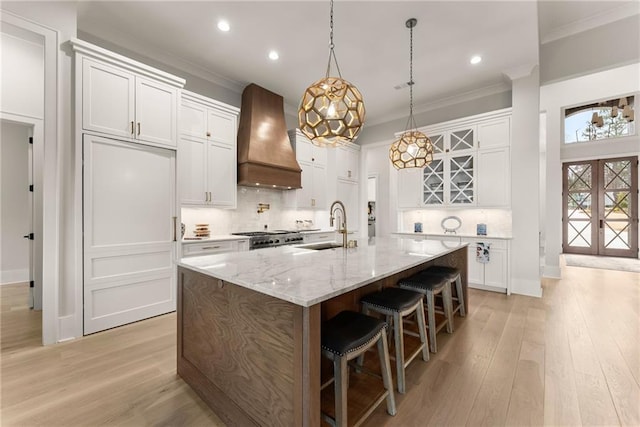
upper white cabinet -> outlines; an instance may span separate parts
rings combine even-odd
[[[505,207],[510,205],[510,110],[499,111],[440,124],[421,129],[431,140],[434,146],[434,160],[423,169],[403,170],[398,171],[398,207],[405,209],[409,208],[471,206],[488,207]]]
[[[237,161],[236,138],[239,109],[183,90],[181,106],[179,150],[178,155],[178,179],[181,203],[185,205],[198,205],[225,208],[235,208],[237,204]]]
[[[357,182],[355,182],[338,178],[337,183],[337,199],[343,202],[346,210],[348,232],[355,232],[359,230],[360,209],[358,209],[359,203],[359,186]]]
[[[135,140],[175,147],[177,139],[177,87],[131,72],[126,68],[91,58],[82,57],[82,130],[98,132],[131,140]]]
[[[288,191],[289,205],[299,208],[321,209],[325,210],[329,208],[327,200],[327,148],[313,145],[309,139],[298,130],[289,130],[289,137],[296,154],[296,158],[302,170],[301,175],[301,181],[302,189]]]
[[[360,152],[359,147],[354,144],[349,144],[347,145],[338,147],[336,151],[336,158],[337,178],[340,179],[352,181],[359,181],[359,158]]]

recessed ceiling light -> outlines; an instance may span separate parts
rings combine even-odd
[[[230,30],[230,26],[228,22],[224,20],[220,20],[217,25],[217,26],[220,31],[227,32]]]
[[[481,56],[477,55],[473,56],[472,56],[470,60],[470,63],[475,65],[476,64],[480,63],[482,60]]]
[[[279,55],[277,51],[273,50],[271,50],[268,55],[269,59],[273,60],[274,61],[279,59]]]

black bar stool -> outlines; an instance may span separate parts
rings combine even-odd
[[[399,281],[397,285],[401,288],[407,289],[422,293],[426,296],[427,304],[427,312],[430,349],[432,353],[437,353],[436,335],[445,325],[448,333],[453,333],[453,319],[452,300],[450,283],[447,277],[440,275],[432,274],[422,271]],[[436,325],[435,316],[436,312],[435,303],[435,297],[438,293],[442,296],[445,319],[438,325]]]
[[[431,274],[437,274],[446,276],[451,283],[455,282],[456,292],[456,296],[451,299],[457,303],[453,309],[453,313],[459,312],[461,317],[466,317],[464,296],[461,279],[460,271],[458,268],[445,266],[431,266],[425,271]]]
[[[397,288],[387,288],[380,291],[364,296],[360,301],[362,305],[362,313],[367,314],[372,311],[385,315],[388,323],[392,325],[394,333],[395,353],[395,360],[397,376],[397,387],[399,392],[404,394],[406,389],[405,369],[421,351],[424,362],[429,360],[429,351],[427,341],[423,302],[423,295],[414,291]],[[404,348],[404,333],[411,335],[420,336],[421,344],[405,361]],[[403,327],[403,318],[415,313],[419,331],[419,335],[409,331],[405,331]],[[358,364],[362,365],[364,354],[358,360]]]
[[[390,365],[386,334],[387,324],[382,320],[352,311],[344,311],[322,323],[321,337],[322,355],[333,361],[334,371],[333,380],[323,384],[322,389],[334,381],[335,397],[335,419],[324,413],[323,417],[332,425],[340,427],[347,427],[347,413],[348,361],[358,357],[377,343],[383,382],[386,390],[368,409],[361,419],[352,424],[357,425],[372,413],[381,402],[386,399],[387,403],[387,412],[391,415],[396,415],[396,410],[392,379],[390,372]]]

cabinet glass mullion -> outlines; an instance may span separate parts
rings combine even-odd
[[[422,200],[425,205],[440,205],[444,204],[444,162],[442,158],[440,159],[434,159],[430,164],[425,167],[423,171]]]

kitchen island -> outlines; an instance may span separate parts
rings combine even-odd
[[[359,310],[359,299],[364,295],[395,284],[400,279],[411,275],[431,265],[445,265],[460,268],[467,305],[467,244],[396,238],[377,238],[371,241],[361,240],[356,248],[338,248],[319,251],[290,246],[182,259],[178,269],[178,331],[177,362],[178,374],[193,388],[224,422],[230,425],[291,425],[320,426],[320,392],[321,372],[320,327],[322,321],[346,309]]]

